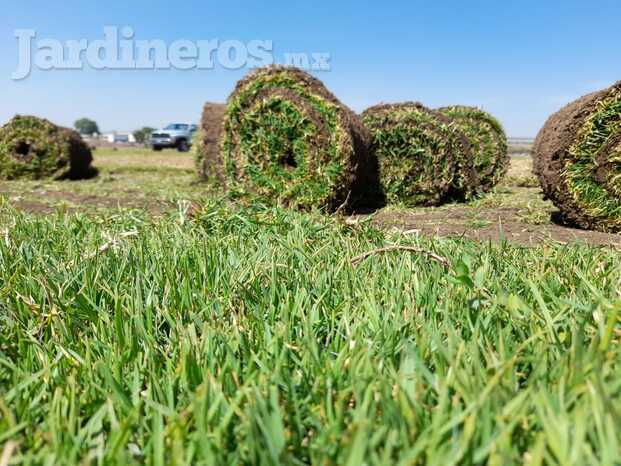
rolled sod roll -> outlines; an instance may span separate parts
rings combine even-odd
[[[478,190],[482,192],[488,192],[499,183],[508,171],[510,160],[508,152],[507,137],[501,124],[492,115],[478,108],[463,106],[450,106],[437,110],[453,120],[469,141],[472,151],[474,169],[479,180]]]
[[[363,121],[372,134],[372,150],[379,162],[381,184],[389,203],[400,203],[410,206],[434,206],[450,200],[462,200],[470,197],[475,191],[477,180],[472,164],[472,157],[467,139],[449,118],[418,103],[407,102],[398,104],[383,104],[369,108],[362,115]]]
[[[212,179],[222,182],[224,178],[220,153],[220,145],[222,137],[223,123],[226,106],[225,104],[213,103],[208,102],[204,106],[199,129],[197,133],[194,146],[195,150],[197,169],[201,178],[206,179]]]
[[[358,116],[340,102],[319,80],[296,68],[276,66],[257,69],[239,82],[228,100],[224,121],[221,145],[221,156],[229,188],[245,190],[296,208],[322,208],[328,210],[358,206],[375,202],[379,193],[377,165],[369,151],[370,136]]]
[[[607,89],[593,93],[578,99],[551,116],[537,137],[533,148],[534,170],[545,194],[557,207],[564,222],[580,228],[611,232],[621,232],[621,81]]]
[[[76,179],[89,178],[96,175],[96,171],[91,165],[93,158],[90,149],[77,132],[69,129],[60,127],[46,120],[31,116],[17,116],[0,128],[0,179],[10,180],[17,179]]]

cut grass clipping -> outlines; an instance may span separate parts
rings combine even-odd
[[[450,119],[417,103],[400,103],[402,104],[380,105],[369,108],[362,115],[363,121],[372,134],[372,149],[379,162],[381,183],[389,203],[404,204],[410,206],[424,206],[437,205],[452,199],[462,200],[468,198],[475,192],[477,181],[472,165],[472,158],[469,145],[465,137]]]
[[[478,108],[463,106],[452,106],[439,109],[439,112],[452,119],[468,140],[472,149],[473,163],[479,182],[478,191],[483,192],[488,192],[498,184],[507,173],[510,161],[506,134],[501,124],[492,115]]]
[[[559,210],[562,221],[586,229],[615,232],[621,231],[621,81],[610,88],[585,96],[570,104],[551,117],[539,134],[534,145],[534,168],[546,196],[551,199]]]
[[[220,145],[224,115],[226,110],[226,104],[213,103],[209,102],[204,105],[200,126],[193,145],[195,154],[196,165],[200,178],[208,180],[223,181],[222,165],[220,155]]]
[[[221,153],[229,189],[250,192],[285,205],[304,209],[313,208],[337,209],[344,204],[351,206],[373,202],[378,190],[377,164],[372,160],[368,149],[370,137],[359,118],[332,95],[319,80],[296,68],[273,66],[254,71],[238,83],[227,104],[221,148]]]
[[[83,142],[79,134],[72,130],[60,127],[46,120],[31,116],[16,116],[0,129],[0,179],[10,180],[17,179],[80,179],[92,177],[96,174],[96,170],[91,167],[92,155],[90,148]]]

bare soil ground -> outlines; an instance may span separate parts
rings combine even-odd
[[[197,203],[214,193],[206,184],[197,182],[192,155],[169,150],[157,153],[142,148],[124,148],[120,149],[98,148],[94,154],[95,164],[100,170],[100,176],[92,180],[76,182],[38,182],[24,181],[0,182],[0,205],[7,204],[26,211],[45,214],[56,212],[108,213],[120,210],[136,210],[157,216],[176,211],[191,203]],[[528,155],[513,155],[509,175],[494,192],[468,204],[452,204],[436,208],[420,208],[412,209],[390,206],[369,215],[354,216],[347,219],[348,223],[370,222],[378,227],[413,234],[467,238],[482,241],[503,241],[530,246],[548,242],[566,243],[579,242],[621,248],[621,235],[579,230],[556,224],[552,219],[556,210],[552,203],[543,200],[542,192],[532,172],[532,161]]]
[[[412,234],[418,234],[430,236],[460,237],[482,241],[503,241],[530,246],[535,246],[547,241],[565,244],[575,242],[582,242],[594,245],[604,245],[621,248],[621,235],[574,229],[550,222],[543,225],[528,218],[530,211],[518,208],[491,208],[476,210],[469,207],[449,207],[438,211],[420,212],[402,210],[383,210],[373,217],[373,223],[384,228],[394,228]],[[554,209],[549,209],[552,214]]]
[[[582,242],[594,245],[603,245],[621,248],[621,235],[574,229],[554,222],[557,210],[551,202],[543,200],[543,195],[537,180],[532,173],[532,161],[530,156],[512,156],[511,167],[505,180],[491,193],[478,200],[465,204],[453,204],[435,208],[402,209],[397,207],[389,207],[368,217],[359,217],[350,221],[369,221],[383,228],[395,229],[409,233],[436,236],[459,237],[483,241],[503,241],[530,246],[534,246],[546,241],[561,243]]]

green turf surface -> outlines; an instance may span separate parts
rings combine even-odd
[[[621,422],[621,257],[615,250],[576,245],[527,248],[443,239],[429,240],[342,223],[340,219],[258,206],[232,207],[214,199],[192,218],[174,213],[155,218],[139,213],[62,214],[39,216],[18,212],[6,204],[0,207],[0,446],[11,449],[12,464],[488,464],[619,464]],[[449,259],[449,269],[419,254],[400,252],[373,255],[355,267],[354,257],[385,245],[417,246]]]

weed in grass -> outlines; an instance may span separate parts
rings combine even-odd
[[[541,225],[545,224],[550,221],[550,214],[547,210],[543,210],[538,206],[534,205],[534,203],[530,202],[526,205],[526,208],[522,210],[518,213],[518,218],[526,223],[534,225]]]
[[[465,222],[465,225],[470,228],[475,230],[482,229],[486,228],[494,224],[492,221],[484,219],[473,219]]]

